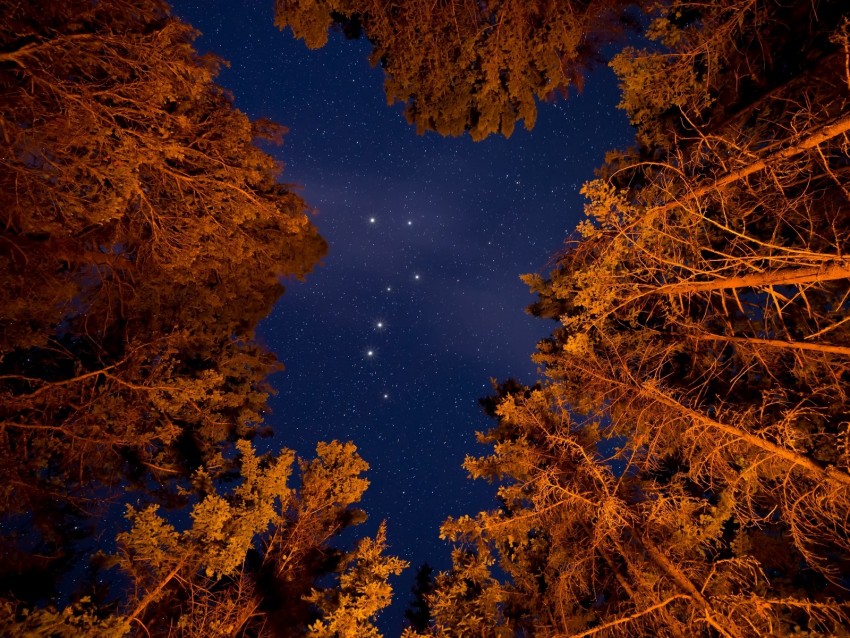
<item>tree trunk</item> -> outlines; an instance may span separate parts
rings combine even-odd
[[[816,461],[751,433],[743,429],[714,420],[686,406],[667,394],[648,384],[644,384],[639,388],[639,393],[660,403],[672,408],[698,422],[731,435],[751,445],[776,455],[794,466],[798,466],[820,479],[843,486],[850,486],[850,474],[830,466],[825,467]]]
[[[688,337],[699,341],[715,341],[759,345],[785,349],[809,351],[850,356],[850,347],[825,344],[811,343],[749,337],[739,337],[711,334],[689,334]]]
[[[186,555],[175,566],[158,584],[155,588],[150,591],[138,604],[134,610],[127,616],[127,621],[131,622],[138,619],[149,605],[156,600],[165,588],[177,575],[181,569],[185,566],[188,561],[188,555]]]
[[[649,539],[645,537],[639,540],[651,561],[654,563],[672,579],[680,589],[687,593],[691,599],[703,609],[706,621],[722,635],[728,638],[735,638],[741,635],[737,627],[724,627],[713,618],[714,612],[710,604],[687,576],[660,551],[654,545]]]
[[[798,285],[850,278],[850,262],[842,261],[838,261],[819,266],[794,268],[787,268],[761,273],[756,273],[732,277],[717,278],[709,281],[684,281],[652,287],[643,285],[641,295],[650,294],[683,294],[741,288],[750,288],[773,285]]]
[[[699,198],[711,192],[721,190],[726,186],[763,170],[772,162],[789,158],[811,149],[832,138],[850,131],[850,114],[832,124],[823,127],[798,143],[771,154],[744,167],[720,176],[713,182],[694,189],[675,200],[662,205],[650,208],[646,213],[655,213],[664,212],[688,202]]]

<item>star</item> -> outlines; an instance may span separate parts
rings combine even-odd
[[[383,394],[383,398],[386,399],[388,399],[388,394]]]
[[[366,353],[367,357],[373,357],[374,355],[374,351],[372,350],[368,350]]]
[[[374,224],[376,222],[376,218],[374,217],[370,217],[369,220],[370,223]]]
[[[408,226],[411,226],[412,225],[412,221],[410,220],[408,220],[407,223]]]
[[[419,280],[420,279],[420,275],[419,274],[415,274],[414,277],[415,280]]]
[[[376,328],[381,329],[385,326],[384,325],[382,321],[378,321],[376,324]]]

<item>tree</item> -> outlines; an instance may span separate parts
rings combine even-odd
[[[250,122],[213,81],[221,61],[194,53],[194,30],[170,16],[164,2],[82,1],[42,6],[5,2],[0,67],[3,160],[0,169],[2,207],[0,377],[3,491],[0,503],[4,512],[20,513],[59,499],[82,506],[87,488],[185,475],[215,458],[221,445],[256,433],[266,410],[267,376],[279,368],[274,357],[251,342],[255,326],[282,292],[280,276],[305,276],[327,249],[307,217],[303,200],[275,180],[280,166],[253,143],[256,138],[279,138],[284,129],[265,122]]]
[[[784,555],[777,552],[773,530],[747,526],[738,521],[732,492],[706,492],[683,473],[664,473],[633,454],[624,470],[622,453],[604,456],[604,430],[596,424],[573,420],[558,384],[508,394],[503,387],[497,410],[498,425],[478,440],[493,447],[490,456],[466,459],[470,476],[499,482],[500,510],[447,520],[441,533],[456,543],[452,570],[437,577],[435,592],[429,599],[433,614],[435,636],[482,636],[701,635],[742,636],[785,635],[796,625],[816,634],[834,635],[848,620],[842,603],[799,586],[800,556],[786,545]],[[495,561],[506,577],[502,582],[494,577],[490,568]]]
[[[273,355],[253,342],[254,329],[282,292],[282,276],[304,277],[325,253],[326,245],[306,216],[306,203],[277,180],[280,166],[254,144],[257,139],[278,140],[284,129],[266,122],[250,122],[213,81],[221,61],[194,52],[192,28],[171,17],[160,0],[47,3],[0,2],[0,127],[0,209],[0,325],[0,521],[3,527],[0,633],[44,635],[91,633],[207,636],[222,633],[297,635],[335,611],[306,599],[312,591],[340,587],[336,567],[368,564],[369,586],[381,594],[346,604],[366,621],[375,617],[390,595],[385,579],[403,566],[400,560],[382,556],[384,533],[351,556],[332,546],[334,536],[366,516],[353,507],[369,484],[361,475],[368,467],[351,444],[322,444],[317,459],[299,463],[300,489],[286,486],[294,454],[258,458],[248,440],[266,431],[268,375],[280,368]],[[121,597],[81,578],[68,586],[67,572],[84,573],[88,568],[125,593]],[[117,530],[114,512],[128,502],[130,530]],[[113,560],[96,551],[117,535],[119,552]]]
[[[91,481],[120,482],[127,464],[166,476],[180,463],[178,449],[209,448],[230,436],[244,436],[259,422],[268,392],[264,379],[278,367],[273,358],[250,343],[253,328],[281,293],[280,275],[304,276],[326,249],[304,213],[305,203],[274,180],[279,166],[252,143],[253,138],[282,132],[266,124],[251,124],[212,81],[219,61],[197,56],[191,47],[193,29],[169,17],[164,3],[108,3],[66,3],[43,9],[6,2],[7,21],[2,58],[4,161],[0,175],[3,186],[3,299],[2,370],[5,501],[26,510],[43,496],[44,467],[61,470],[48,479],[69,487]]]
[[[638,148],[610,154],[597,179],[585,186],[587,219],[568,242],[549,277],[525,277],[539,299],[530,311],[560,324],[533,358],[545,368],[547,382],[538,390],[504,389],[494,402],[500,424],[481,439],[492,447],[491,456],[466,461],[471,475],[500,481],[501,510],[447,521],[444,532],[472,554],[465,564],[498,562],[505,579],[488,575],[470,601],[455,594],[468,577],[458,564],[443,576],[431,601],[436,634],[462,633],[466,611],[486,603],[492,611],[485,635],[734,635],[842,634],[848,621],[846,586],[850,565],[850,458],[847,454],[848,310],[848,144],[848,18],[846,2],[794,3],[730,1],[713,3],[675,2],[663,9],[648,30],[661,44],[644,52],[629,48],[612,61],[624,88],[623,104],[638,130]]]
[[[468,132],[475,141],[494,133],[510,136],[519,120],[530,130],[536,121],[536,101],[567,93],[570,86],[581,88],[583,73],[599,58],[602,47],[622,36],[629,21],[627,8],[636,3],[619,0],[593,0],[577,2],[508,1],[494,2],[408,0],[396,4],[372,0],[276,0],[276,24],[282,29],[288,27],[311,48],[319,48],[327,42],[329,28],[336,22],[353,38],[364,32],[373,45],[372,64],[380,64],[386,73],[385,86],[388,103],[404,102],[406,117],[420,134],[430,129],[453,137]]]
[[[427,629],[431,618],[431,612],[427,597],[434,592],[434,569],[426,563],[421,565],[417,571],[414,585],[411,592],[413,596],[405,612],[405,619],[411,629],[418,631],[423,631]]]
[[[191,527],[179,532],[154,504],[138,509],[127,506],[130,529],[118,534],[118,554],[110,559],[128,580],[128,594],[123,601],[97,604],[88,597],[63,610],[16,608],[6,602],[0,613],[0,625],[7,634],[48,635],[77,635],[81,632],[118,636],[130,633],[151,636],[181,635],[203,637],[214,635],[298,635],[381,636],[369,622],[388,603],[392,590],[386,579],[404,569],[406,562],[383,554],[386,547],[386,527],[381,524],[375,539],[362,539],[355,550],[346,554],[330,547],[329,541],[354,520],[349,507],[359,499],[369,482],[360,476],[368,467],[351,444],[319,444],[317,460],[300,463],[300,488],[288,487],[295,454],[285,449],[276,457],[257,457],[249,442],[239,442],[239,483],[230,491],[217,489],[205,468],[196,473],[195,481],[210,490],[191,507]],[[293,589],[292,567],[280,561],[317,553],[339,554],[340,572],[315,568],[295,579],[302,589]],[[314,521],[303,517],[321,510],[327,519],[347,522],[318,529]],[[276,565],[273,583],[262,578],[266,561]],[[289,598],[275,598],[270,583],[286,587]],[[336,485],[327,484],[328,476],[314,470],[320,467],[333,468]]]
[[[407,562],[394,557],[386,557],[382,554],[386,548],[386,524],[382,522],[374,539],[362,539],[354,551],[342,561],[338,587],[313,591],[307,600],[317,605],[322,617],[309,626],[309,634],[321,638],[380,638],[381,634],[372,623],[379,611],[390,604],[393,590],[387,581],[390,575],[397,575],[408,566]]]
[[[834,4],[824,3],[819,14],[801,17],[797,9],[771,4],[729,2],[701,11],[684,2],[674,10],[691,14],[681,36],[666,35],[685,52],[638,55],[639,64],[613,63],[624,72],[624,85],[649,87],[650,96],[627,92],[629,106],[651,100],[660,77],[647,75],[645,59],[654,57],[675,67],[658,70],[671,82],[700,60],[687,52],[701,49],[734,69],[747,63],[722,57],[746,55],[726,42],[746,43],[760,24],[793,26],[792,37],[809,54],[819,51],[822,64],[802,67],[761,58],[761,48],[752,48],[750,67],[764,70],[764,96],[741,95],[710,109],[688,101],[676,106],[682,116],[669,125],[657,113],[651,127],[636,115],[636,123],[655,143],[630,156],[617,156],[603,173],[612,177],[587,184],[589,222],[582,225],[580,237],[566,251],[550,283],[528,279],[548,299],[538,307],[560,315],[564,327],[538,354],[553,379],[562,379],[578,409],[609,414],[612,433],[627,435],[629,447],[661,457],[681,455],[692,478],[719,491],[734,486],[742,504],[739,516],[756,525],[778,506],[800,552],[826,576],[837,579],[844,569],[835,558],[850,549],[839,512],[846,506],[850,476],[841,441],[846,429],[839,416],[846,397],[845,297],[849,271],[841,256],[847,251],[848,227],[840,211],[846,202],[846,136],[850,121],[841,110],[849,79],[822,82],[821,70],[836,67],[847,41]],[[773,65],[798,70],[791,79],[770,73]],[[742,111],[750,110],[749,137],[739,126]],[[707,94],[731,94],[732,87],[706,87]],[[717,112],[738,108],[731,120],[719,122]],[[662,17],[663,29],[673,30],[670,20]]]

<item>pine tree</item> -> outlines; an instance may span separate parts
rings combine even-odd
[[[254,329],[282,293],[281,276],[304,277],[325,253],[326,245],[307,218],[305,202],[276,180],[281,166],[255,145],[256,139],[279,140],[285,129],[267,122],[251,122],[213,81],[221,62],[192,49],[195,30],[171,16],[161,0],[45,3],[0,2],[4,18],[0,31],[0,201],[0,320],[0,523],[4,529],[0,571],[0,633],[11,635],[299,635],[332,610],[306,600],[313,589],[341,587],[335,566],[370,564],[369,586],[381,594],[346,606],[372,620],[390,596],[386,578],[402,569],[403,562],[384,555],[384,532],[352,555],[332,545],[336,535],[366,517],[354,507],[369,483],[362,475],[368,467],[351,443],[321,444],[315,460],[298,462],[299,488],[287,486],[295,455],[286,449],[277,457],[257,456],[248,440],[267,429],[268,375],[280,368],[273,355],[253,342]],[[122,503],[132,503],[124,529],[115,530],[115,510]],[[112,587],[66,576],[88,571]],[[118,553],[110,557],[99,551],[117,534]]]
[[[281,29],[288,27],[312,49],[324,46],[333,23],[339,23],[346,34],[357,38],[363,32],[373,45],[371,62],[384,68],[387,103],[404,102],[406,117],[420,134],[430,130],[453,137],[467,132],[477,141],[497,132],[509,138],[519,120],[530,130],[537,119],[536,101],[567,93],[570,86],[582,88],[584,72],[596,61],[603,46],[622,36],[629,22],[627,8],[634,3],[617,0],[595,0],[575,2],[550,2],[519,0],[504,2],[454,2],[418,0],[390,3],[373,0],[276,0],[276,22]]]
[[[87,490],[188,475],[204,463],[213,465],[222,444],[255,434],[267,409],[268,375],[280,368],[274,357],[251,342],[254,328],[281,294],[280,276],[305,276],[327,247],[307,218],[303,201],[275,180],[280,166],[253,143],[257,138],[278,138],[284,129],[264,122],[250,122],[213,81],[221,61],[193,51],[194,30],[170,16],[165,2],[82,1],[41,6],[4,1],[0,68],[3,162],[0,168],[2,206],[0,378],[2,484],[0,510],[13,515],[53,506],[89,509]]]
[[[43,636],[88,634],[206,637],[216,635],[298,635],[381,636],[370,622],[390,600],[392,589],[386,579],[406,568],[406,562],[386,555],[386,528],[381,524],[375,539],[362,539],[353,552],[334,550],[329,541],[349,524],[363,518],[350,515],[368,483],[361,475],[369,468],[351,444],[319,444],[317,460],[300,462],[300,485],[296,490],[288,485],[295,455],[287,449],[274,457],[257,457],[250,443],[239,442],[239,483],[231,490],[218,489],[206,468],[197,471],[195,483],[206,486],[206,493],[190,509],[191,526],[180,531],[152,504],[126,510],[131,529],[118,534],[118,553],[109,560],[124,576],[129,594],[121,601],[98,603],[86,597],[64,609],[31,609],[6,602],[0,610],[0,626],[6,634]],[[321,564],[305,564],[304,557],[322,553],[336,555],[341,566],[334,571]],[[321,529],[311,517],[318,511],[335,525]],[[336,485],[331,485],[319,469],[332,470]],[[272,579],[263,577],[267,563],[275,566]],[[281,598],[275,587],[288,594]]]
[[[835,635],[848,620],[841,603],[798,585],[800,556],[786,546],[777,554],[776,531],[742,525],[737,517],[734,491],[708,492],[682,472],[648,466],[638,454],[613,450],[600,425],[573,418],[557,383],[542,388],[502,394],[497,410],[498,426],[478,439],[493,448],[491,455],[465,461],[471,477],[499,482],[499,510],[447,520],[441,533],[455,543],[452,569],[437,577],[435,593],[429,598],[434,625],[432,634],[440,636],[575,636],[694,635],[755,636],[788,634],[798,625],[815,634]],[[505,579],[495,578],[493,566],[496,562]]]
[[[2,307],[3,321],[0,391],[2,407],[3,507],[25,511],[50,493],[73,492],[89,483],[119,483],[129,472],[167,477],[176,471],[193,470],[225,439],[248,435],[260,423],[269,390],[264,379],[279,367],[272,356],[250,343],[254,327],[281,294],[280,275],[304,276],[326,248],[307,218],[303,201],[274,180],[279,166],[252,143],[257,136],[278,135],[281,129],[248,120],[213,81],[219,61],[197,55],[191,47],[194,30],[170,17],[163,2],[128,3],[64,3],[43,8],[7,2],[2,61],[3,164],[0,173],[3,197]]]
[[[490,456],[466,461],[472,476],[500,481],[501,510],[448,521],[443,531],[488,568],[496,560],[507,578],[492,576],[471,601],[452,602],[461,567],[443,574],[432,600],[434,632],[454,636],[465,610],[493,600],[487,635],[515,635],[663,635],[678,636],[845,635],[848,621],[846,583],[850,561],[850,460],[846,448],[848,268],[848,136],[847,7],[841,1],[812,4],[730,1],[713,3],[676,2],[661,7],[648,32],[660,45],[646,50],[627,49],[612,61],[624,88],[623,104],[638,132],[638,148],[610,154],[597,179],[585,186],[588,218],[571,238],[549,277],[525,277],[539,297],[531,312],[560,322],[552,336],[539,344],[535,360],[544,367],[547,381],[539,390],[505,389],[496,402],[499,425],[481,439],[493,448]]]
[[[797,547],[813,568],[838,581],[849,545],[840,512],[846,507],[850,482],[841,415],[846,405],[846,291],[849,272],[842,256],[847,251],[846,189],[840,166],[846,161],[846,135],[850,122],[843,109],[849,78],[821,81],[825,69],[839,70],[839,53],[846,52],[846,27],[839,26],[840,3],[824,3],[816,14],[800,17],[799,7],[731,2],[702,9],[701,15],[686,3],[673,9],[691,22],[675,27],[668,17],[659,19],[668,45],[682,48],[670,54],[624,54],[613,63],[625,75],[626,105],[644,137],[657,142],[629,155],[616,155],[604,173],[612,176],[586,185],[589,217],[549,283],[528,279],[547,299],[538,308],[560,313],[563,329],[541,348],[538,360],[547,364],[550,377],[560,380],[579,411],[601,410],[609,417],[612,434],[627,436],[632,449],[647,450],[658,458],[682,456],[693,479],[718,491],[734,486],[741,519],[757,526],[779,508]],[[757,97],[722,83],[702,87],[710,104],[715,94],[728,96],[713,109],[696,100],[675,105],[681,114],[669,124],[656,113],[650,126],[635,106],[653,98],[657,83],[679,78],[678,66],[698,66],[690,50],[708,50],[722,67],[762,69],[763,94]],[[770,38],[761,23],[787,30],[807,55],[820,60],[803,64],[761,58],[763,48],[740,49],[751,37]],[[741,130],[739,118],[748,110],[751,127]],[[642,100],[634,86],[643,87],[650,94]]]

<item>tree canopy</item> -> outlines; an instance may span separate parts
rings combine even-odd
[[[499,2],[408,0],[390,3],[377,0],[276,0],[276,23],[281,29],[288,28],[311,49],[326,45],[329,29],[336,23],[352,38],[364,33],[372,44],[371,62],[384,68],[387,103],[403,102],[407,119],[421,133],[428,131],[455,136],[468,132],[475,141],[496,133],[509,137],[520,120],[531,130],[537,117],[536,101],[567,93],[570,87],[581,88],[584,73],[601,58],[601,48],[620,38],[631,21],[627,9],[636,3],[624,0],[585,0],[574,2],[512,0]]]
[[[299,460],[298,487],[289,487],[294,453],[258,454],[248,440],[265,432],[270,374],[282,368],[273,355],[253,341],[255,327],[283,292],[281,278],[307,276],[328,248],[310,221],[304,201],[277,180],[281,165],[256,145],[256,140],[280,141],[284,127],[246,118],[214,80],[222,61],[194,52],[195,30],[171,16],[167,4],[158,0],[43,3],[3,2],[0,32],[0,283],[0,520],[3,544],[0,578],[0,633],[7,635],[288,635],[314,633],[342,613],[356,613],[356,626],[343,635],[375,634],[372,621],[389,600],[388,576],[399,572],[404,562],[384,555],[385,529],[350,552],[332,547],[334,537],[366,516],[354,507],[369,483],[362,475],[368,467],[352,443],[319,444],[316,460]],[[330,591],[354,589],[366,587],[355,599],[340,602]],[[70,572],[91,574],[70,590],[62,582]],[[108,571],[111,589],[95,576]],[[115,515],[127,503],[126,522]]]
[[[636,147],[612,152],[584,191],[586,216],[546,274],[524,276],[538,300],[528,310],[554,325],[533,356],[544,376],[533,388],[505,380],[483,404],[496,424],[477,438],[488,452],[464,462],[469,475],[498,485],[496,509],[447,519],[440,534],[452,544],[451,567],[436,575],[422,568],[404,636],[847,636],[850,623],[850,453],[848,449],[850,360],[850,114],[850,9],[845,1],[669,0],[640,6],[647,41],[613,56],[624,108],[637,132]],[[314,459],[261,451],[259,438],[268,432],[269,375],[282,367],[254,338],[255,328],[283,292],[282,277],[306,277],[328,248],[308,218],[306,202],[278,181],[281,166],[255,143],[280,140],[283,127],[245,117],[215,80],[221,61],[193,50],[194,30],[173,17],[162,0],[115,0],[27,3],[0,1],[0,414],[0,632],[5,635],[380,636],[375,621],[406,562],[388,554],[387,527],[343,545],[339,534],[367,518],[357,506],[370,482],[354,442],[318,442]],[[365,32],[385,73],[388,101],[403,101],[417,130],[481,138],[535,122],[536,101],[567,90],[630,22],[629,4],[615,0],[535,2],[277,0],[276,21],[312,47],[323,46],[334,23],[352,37]]]
[[[447,520],[442,533],[456,543],[453,569],[437,577],[430,632],[439,635],[662,635],[681,636],[846,635],[848,603],[850,459],[847,455],[848,311],[848,134],[847,7],[838,1],[809,4],[729,0],[715,3],[674,2],[653,21],[647,33],[659,43],[655,48],[623,50],[612,62],[624,89],[622,105],[637,128],[639,147],[610,154],[597,179],[585,185],[587,219],[565,246],[551,275],[525,277],[539,299],[530,312],[560,324],[534,355],[547,374],[541,388],[502,386],[490,405],[499,425],[479,438],[493,450],[488,456],[466,460],[470,476],[499,482],[500,510]]]

